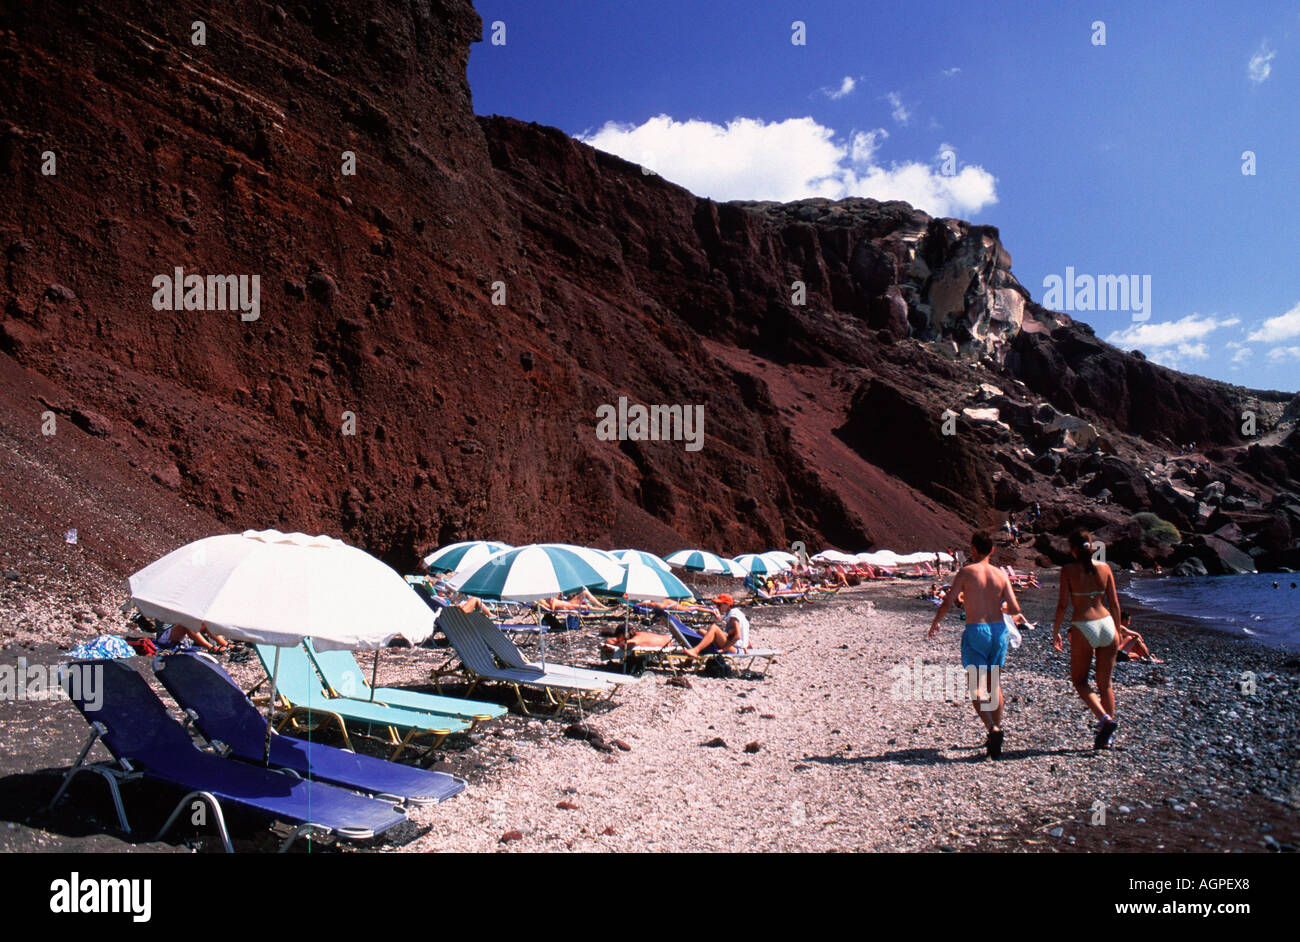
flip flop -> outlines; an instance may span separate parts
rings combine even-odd
[[[1094,749],[1106,749],[1110,748],[1110,742],[1111,738],[1117,729],[1117,724],[1113,719],[1103,721],[1099,724],[1096,736],[1094,742]]]

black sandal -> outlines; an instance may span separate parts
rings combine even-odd
[[[985,743],[986,751],[988,757],[995,760],[1000,758],[1004,737],[1004,731],[1000,729],[990,731]]]
[[[1099,726],[1094,742],[1094,749],[1106,749],[1110,748],[1110,742],[1111,738],[1117,729],[1117,723],[1112,719],[1108,719],[1103,721]]]

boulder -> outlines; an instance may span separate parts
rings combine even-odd
[[[1096,474],[1084,487],[1084,494],[1097,495],[1106,490],[1111,493],[1113,502],[1135,511],[1147,510],[1149,504],[1149,486],[1146,480],[1135,466],[1124,460],[1114,456],[1107,456],[1101,460]]]
[[[1224,540],[1212,536],[1205,538],[1205,546],[1213,553],[1217,560],[1217,567],[1221,574],[1234,574],[1255,572],[1256,568],[1254,562],[1248,554]]]
[[[1057,414],[1046,427],[1047,432],[1058,433],[1060,444],[1070,448],[1081,449],[1090,449],[1098,438],[1098,432],[1095,426],[1076,416],[1067,414]]]
[[[1189,557],[1176,565],[1173,570],[1174,575],[1186,577],[1202,577],[1208,575],[1206,567],[1200,559],[1195,557]]]

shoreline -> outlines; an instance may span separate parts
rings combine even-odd
[[[1300,677],[1286,652],[1222,635],[1171,616],[1143,615],[1138,627],[1165,665],[1120,664],[1116,670],[1119,729],[1115,749],[1095,754],[1085,709],[1069,685],[1065,658],[1049,648],[1056,575],[1050,572],[1039,589],[1018,594],[1029,619],[1039,624],[1007,662],[1008,736],[1003,761],[983,757],[983,728],[963,697],[895,699],[890,692],[899,668],[919,662],[946,668],[957,664],[959,623],[950,618],[934,643],[923,638],[935,608],[917,597],[926,580],[875,581],[806,606],[748,608],[758,644],[787,650],[765,680],[689,678],[689,690],[668,684],[668,674],[652,671],[586,720],[608,739],[623,739],[632,749],[605,753],[563,734],[574,718],[551,720],[510,714],[469,737],[452,737],[437,767],[469,779],[469,789],[442,806],[414,811],[409,842],[383,851],[858,851],[1267,850],[1269,836],[1282,848],[1300,845],[1295,812],[1300,801],[1294,746],[1276,733],[1297,728]],[[85,723],[67,703],[0,703],[0,845],[0,850],[186,850],[184,844],[130,845],[111,833],[108,797],[86,782],[74,788],[75,803],[44,817],[35,806],[49,796],[86,736]],[[426,686],[429,651],[394,648],[381,657],[380,684]],[[595,662],[598,627],[592,624],[548,642],[548,658],[575,665]],[[58,657],[54,644],[35,652],[11,646],[0,652],[0,663]],[[255,661],[221,663],[246,687],[261,676]],[[255,824],[235,842],[243,850],[267,849]],[[1259,691],[1248,698],[1236,686],[1242,671],[1255,673]],[[1088,823],[1097,800],[1109,809],[1106,827]]]

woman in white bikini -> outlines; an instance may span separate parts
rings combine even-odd
[[[1059,596],[1053,628],[1053,646],[1058,652],[1063,650],[1060,628],[1067,608],[1072,608],[1069,634],[1071,679],[1076,692],[1098,719],[1094,748],[1107,749],[1117,726],[1112,676],[1118,650],[1116,624],[1121,615],[1114,576],[1108,564],[1093,562],[1091,536],[1086,530],[1076,530],[1069,538],[1070,549],[1075,561],[1064,566],[1061,571]],[[1089,686],[1089,672],[1095,656],[1096,689],[1094,693]]]

